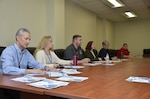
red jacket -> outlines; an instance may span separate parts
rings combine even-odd
[[[129,55],[130,51],[129,53],[128,49],[124,49],[123,46],[117,53],[117,57],[120,58],[121,58],[121,53],[124,55]]]

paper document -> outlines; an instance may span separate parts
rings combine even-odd
[[[77,69],[84,68],[84,66],[64,66],[64,68],[66,68]]]
[[[92,61],[92,63],[102,63],[102,61]]]
[[[150,78],[144,77],[140,77],[130,76],[130,77],[126,79],[126,81],[133,82],[146,83],[150,83]]]
[[[56,78],[56,80],[69,81],[77,82],[81,82],[88,79],[88,77],[83,77],[71,76],[62,76],[64,77]]]
[[[101,63],[85,63],[82,65],[89,66],[94,66],[101,65]]]
[[[24,77],[20,77],[11,79],[11,80],[21,82],[34,82],[46,79],[45,77],[38,77],[26,76],[22,76]]]
[[[61,71],[67,74],[80,74],[82,72],[80,72],[75,69],[62,69]]]
[[[110,63],[106,64],[101,64],[103,65],[110,66],[114,66],[116,64]]]
[[[63,72],[56,72],[58,71],[54,72],[49,71],[46,73],[50,76],[48,77],[58,77],[65,76],[69,76],[65,73]]]
[[[108,60],[110,61],[101,61],[102,64],[107,64],[105,63],[109,64],[112,63],[112,60]]]
[[[33,83],[27,84],[28,85],[35,87],[49,89],[51,89],[59,87],[68,85],[70,83],[68,82],[57,81],[55,80],[45,79],[45,80]]]

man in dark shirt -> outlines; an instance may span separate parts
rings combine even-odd
[[[80,63],[86,63],[90,61],[90,59],[88,58],[84,58],[84,53],[82,47],[81,49],[82,37],[79,35],[74,35],[73,37],[72,44],[69,45],[66,49],[64,55],[64,59],[67,60],[72,60],[74,56],[75,55],[76,55],[79,61],[77,62]]]
[[[105,60],[106,55],[108,54],[109,55],[109,59],[112,60],[113,58],[113,60],[118,58],[116,57],[111,57],[110,52],[108,48],[109,48],[109,42],[107,41],[103,41],[102,44],[103,47],[99,52],[98,58],[99,57],[103,60]]]

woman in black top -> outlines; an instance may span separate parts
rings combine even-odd
[[[95,45],[93,41],[89,41],[86,47],[85,56],[85,57],[90,59],[92,61],[98,61],[102,59],[98,58],[98,53],[96,49],[95,50]]]

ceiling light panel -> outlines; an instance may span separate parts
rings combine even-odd
[[[120,0],[106,0],[113,5],[112,8],[122,7],[125,6]]]

